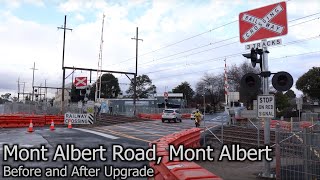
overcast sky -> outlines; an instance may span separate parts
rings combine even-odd
[[[228,66],[241,63],[246,60],[240,54],[245,52],[244,44],[239,42],[239,13],[281,1],[265,1],[203,0],[199,1],[187,0],[132,0],[122,1],[114,0],[110,1],[94,0],[0,0],[0,47],[1,51],[0,72],[0,93],[8,92],[17,93],[17,81],[19,77],[21,82],[25,82],[25,91],[31,91],[32,75],[31,67],[36,63],[35,79],[35,85],[44,85],[47,80],[47,86],[61,87],[62,81],[62,72],[61,68],[62,54],[63,30],[56,29],[63,25],[64,15],[67,15],[67,27],[74,31],[67,31],[66,38],[65,65],[86,68],[97,68],[102,24],[102,14],[105,14],[103,54],[103,70],[135,72],[135,41],[130,38],[135,37],[136,27],[139,27],[139,38],[143,39],[139,44],[138,75],[147,74],[157,87],[159,94],[166,89],[170,90],[178,85],[183,81],[187,81],[194,87],[205,73],[220,74],[223,70],[225,56]],[[269,68],[272,72],[281,71],[286,71],[292,74],[295,80],[314,66],[319,66],[320,38],[320,0],[291,0],[287,2],[288,26],[288,34],[281,37],[283,45],[270,48],[269,61]],[[125,75],[114,74],[120,80],[122,91],[127,91],[129,80]],[[81,71],[76,71],[74,76],[89,76],[89,72]],[[96,73],[92,73],[92,78],[96,80]],[[71,75],[66,81],[72,83]],[[72,71],[68,70],[65,75],[69,75]]]

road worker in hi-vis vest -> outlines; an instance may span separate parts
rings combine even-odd
[[[201,115],[201,113],[199,111],[198,109],[194,115],[195,117],[195,123],[196,127],[200,127]]]

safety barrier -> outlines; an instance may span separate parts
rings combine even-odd
[[[12,115],[1,115],[0,118],[0,128],[9,128],[28,127],[29,125],[31,120],[32,120],[33,126],[42,127],[46,125],[50,125],[51,121],[53,120],[55,124],[59,125],[64,124],[64,116],[60,116],[44,115],[19,115],[16,114]]]
[[[138,117],[144,119],[160,120],[161,120],[161,118],[162,114],[160,113],[150,114],[144,113],[140,113],[139,112]],[[187,119],[191,117],[191,114],[187,113],[183,114],[182,113],[182,118]]]
[[[307,121],[293,122],[292,121],[290,122],[279,120],[271,120],[270,123],[270,127],[271,129],[275,129],[277,124],[279,123],[280,127],[280,129],[287,131],[291,131],[298,128],[298,129],[302,129],[307,128],[313,125],[314,122]],[[262,121],[262,127],[264,127],[264,121]]]
[[[200,146],[199,141],[200,143],[200,130],[202,129],[196,128],[186,130],[165,136],[157,140],[150,143],[149,146],[156,144],[157,146],[157,156],[162,157],[162,160],[160,164],[156,164],[155,162],[150,162],[150,166],[154,169],[155,174],[153,179],[158,180],[185,180],[198,179],[223,180],[220,177],[212,173],[193,162],[181,161],[177,160],[169,161],[169,154],[168,149],[169,145],[173,145],[176,147],[179,145],[184,145],[185,148],[196,148]]]

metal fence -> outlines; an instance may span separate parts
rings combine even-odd
[[[61,114],[61,107],[53,106],[49,105],[45,103],[31,103],[27,104],[19,103],[5,103],[0,106],[0,114],[43,114],[56,115]],[[77,104],[70,104],[65,106],[65,111],[67,112],[76,113],[80,112],[80,111],[77,106]]]
[[[53,106],[49,105],[45,103],[32,103],[28,104],[18,103],[5,103],[0,106],[0,114],[18,114],[16,113],[25,114],[49,114],[56,115],[61,113],[61,107]],[[115,115],[118,115],[133,116],[134,112],[134,109],[132,105],[130,105],[125,106],[116,106],[112,107],[112,112],[107,112]],[[165,109],[163,108],[159,108],[147,107],[143,106],[141,107],[137,106],[136,109],[137,114],[139,113],[143,113],[152,114],[161,113]],[[65,106],[65,112],[76,113],[80,113],[84,110],[79,109],[78,107],[78,103],[71,103]],[[191,113],[193,109],[187,109],[184,108],[180,109],[181,113]]]
[[[320,124],[315,124],[309,128],[305,128],[301,131],[297,132],[286,132],[277,127],[276,134],[276,164],[277,164],[276,169],[277,179],[290,180],[320,180]]]
[[[274,148],[275,162],[276,166],[272,167],[276,173],[277,179],[288,180],[320,180],[320,120],[313,120],[311,116],[311,120],[306,124],[308,126],[302,126],[303,122],[299,122],[277,121],[275,126],[271,122],[270,141],[270,145]],[[221,128],[215,131],[206,127],[206,132],[204,135],[204,142],[206,145],[206,133],[209,137],[207,140],[211,145],[220,146],[227,143],[241,143],[242,146],[258,147],[264,145],[264,124],[262,120],[256,119],[249,119],[251,120],[240,122],[242,121],[237,121],[226,123],[221,120]]]
[[[113,107],[113,114],[119,115],[132,116],[133,116],[134,110],[133,106],[127,105],[129,106],[123,106],[117,107],[119,106]],[[141,113],[152,114],[158,114],[163,112],[164,108],[145,107],[144,107],[136,107],[136,112],[137,114]],[[195,109],[186,108],[183,108],[179,109],[181,113],[190,113]]]
[[[320,114],[318,113],[301,113],[301,120],[303,121],[307,121],[312,120],[310,119],[316,120],[320,118]]]
[[[5,114],[18,114],[16,113],[23,114],[51,114],[56,115],[54,114],[59,114],[61,108],[49,106],[43,103],[32,103],[28,104],[18,103],[6,103],[3,105],[3,109],[2,113]]]

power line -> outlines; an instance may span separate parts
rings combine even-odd
[[[197,73],[210,71],[216,69],[224,68],[224,66],[222,67],[218,67],[203,71],[192,72],[190,73],[185,73],[181,74],[173,75],[168,76],[154,79],[151,80],[155,81],[153,80],[164,79],[171,78],[173,77],[180,76],[188,74],[192,74]],[[320,53],[320,50],[316,51],[306,53],[298,54],[287,56],[286,56],[275,58],[269,59],[272,60],[281,59],[293,57],[307,55],[318,53]]]
[[[316,54],[316,53],[320,53],[320,50],[316,51],[310,52],[298,54],[285,56],[271,59],[272,60],[281,59],[293,57],[305,55]]]
[[[138,64],[140,65],[144,65],[147,64],[170,57],[181,54],[198,49],[202,48],[200,47],[205,47],[211,45],[226,41],[232,39],[237,38],[240,36],[235,36],[233,37],[219,41],[205,45],[190,49],[180,52],[173,54],[167,56],[161,57],[155,60],[154,59],[143,63]],[[237,43],[239,42],[237,41],[227,44],[212,48],[208,49],[193,53],[182,56],[175,58],[173,58],[166,61],[169,61],[181,58],[188,56],[190,56],[206,52],[222,47]],[[316,18],[302,22],[297,24],[292,25],[288,26],[291,27],[302,24],[312,21],[313,21],[320,18],[319,16],[318,18]],[[299,20],[303,18],[309,17],[320,13],[314,13],[316,14],[305,16],[306,17],[302,17],[289,21],[292,22]],[[128,67],[131,68],[132,66]]]
[[[146,53],[144,53],[138,56],[139,57],[141,57],[158,51],[172,46],[180,43],[194,38],[202,35],[213,31],[214,30],[218,29],[231,24],[236,22],[239,20],[235,20],[235,21],[230,22],[214,28],[201,33],[195,35],[181,40],[164,46],[155,50],[150,51]],[[115,64],[109,65],[112,66],[126,62],[135,58],[135,57],[131,58],[130,58]]]
[[[214,61],[224,60],[225,58],[229,58],[239,56],[243,54],[244,53],[246,52],[241,52],[243,53],[237,53],[224,56],[213,58],[203,60],[199,61],[196,61],[197,65],[200,65],[201,62],[205,62],[201,64],[203,64]],[[316,35],[318,36],[315,36],[299,40],[291,41],[285,44],[277,46],[278,47],[283,47],[289,45],[300,43],[306,41],[312,40],[315,39],[320,38],[320,35]],[[155,71],[148,72],[143,74],[150,74],[154,73],[159,72],[170,70],[175,70],[172,68],[167,69],[169,68]],[[270,47],[270,49],[271,49],[276,47]]]
[[[158,49],[139,55],[139,57],[156,52],[162,49],[164,49],[171,46],[178,44],[187,40],[192,39],[194,38],[210,32],[214,30],[218,29],[231,24],[239,21],[237,20],[230,22],[220,26],[214,28],[199,34],[184,39],[176,42],[174,43],[169,44]],[[289,21],[289,22],[293,22],[298,20],[307,18],[315,15],[320,14],[320,12],[305,16]],[[115,64],[109,65],[112,66],[117,65],[128,61],[135,58],[130,58],[128,59]],[[240,36],[236,36],[234,37],[228,39],[231,39],[236,38]],[[219,42],[214,42],[217,43]],[[293,26],[295,26],[294,24]]]

